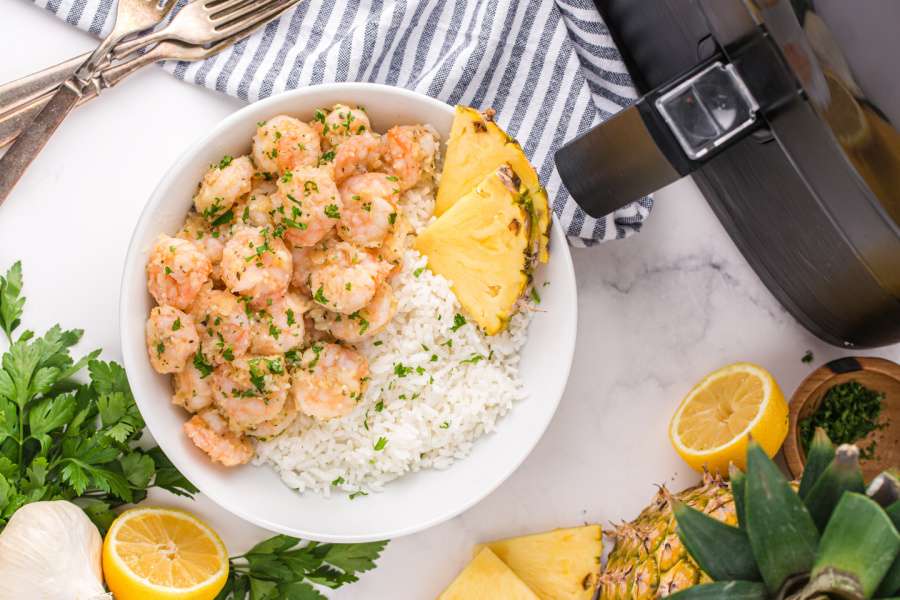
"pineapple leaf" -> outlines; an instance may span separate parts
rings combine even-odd
[[[865,486],[863,476],[859,466],[859,451],[857,447],[849,445],[841,445],[837,450],[832,461],[823,472],[804,499],[806,507],[820,531],[824,531],[835,508],[845,492],[865,493]]]
[[[757,442],[751,441],[748,447],[745,501],[746,521],[746,532],[763,579],[770,592],[776,593],[789,576],[808,571],[814,563],[819,534],[814,522],[799,497],[774,463]]]
[[[669,600],[766,600],[768,597],[765,585],[759,582],[737,581],[727,581],[694,586],[678,592],[669,596]]]
[[[857,592],[865,598],[871,598],[900,552],[900,535],[885,510],[869,498],[862,494],[848,492],[841,497],[822,536],[808,587],[823,592],[842,594]]]
[[[673,503],[673,511],[678,525],[677,532],[682,542],[701,569],[717,581],[741,580],[760,581],[761,577],[755,561],[752,549],[744,531],[721,522],[676,500]]]
[[[739,527],[743,529],[746,527],[745,501],[746,491],[746,477],[743,471],[732,463],[729,467],[729,479]]]
[[[834,447],[823,428],[817,427],[808,451],[799,489],[799,495],[804,501],[818,479],[823,473],[832,461],[835,455],[835,451]]]

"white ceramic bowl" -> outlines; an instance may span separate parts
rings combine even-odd
[[[350,501],[343,492],[326,499],[310,493],[301,495],[286,487],[271,468],[250,466],[228,469],[212,463],[181,432],[187,414],[170,402],[170,377],[156,374],[148,362],[144,338],[144,323],[153,303],[146,289],[144,266],[149,249],[159,232],[173,234],[180,228],[197,185],[208,166],[226,154],[237,156],[247,153],[257,122],[284,113],[310,119],[315,108],[343,102],[364,104],[376,130],[382,131],[396,124],[431,123],[446,140],[454,114],[452,107],[431,98],[405,90],[381,85],[352,83],[317,86],[286,93],[247,106],[224,120],[177,160],[159,184],[142,213],[129,248],[121,291],[120,312],[124,361],[139,408],[153,437],[171,460],[204,494],[233,514],[270,530],[317,541],[356,542],[394,538],[424,529],[454,517],[484,498],[516,470],[539,440],[555,412],[569,374],[576,337],[576,287],[569,249],[559,226],[554,220],[550,262],[537,270],[536,279],[542,302],[530,326],[529,338],[522,357],[521,371],[528,396],[500,421],[498,430],[478,440],[470,456],[444,471],[430,470],[409,474],[387,485],[385,491]]]

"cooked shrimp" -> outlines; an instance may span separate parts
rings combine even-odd
[[[291,254],[282,240],[272,236],[271,231],[267,228],[244,227],[238,230],[225,246],[221,264],[223,281],[229,290],[246,298],[254,308],[261,308],[269,301],[283,297],[289,285],[292,273],[292,263]]]
[[[240,201],[233,207],[234,213],[234,222],[239,226],[266,227],[273,228],[274,224],[272,215],[274,210],[273,201],[271,195],[258,191],[253,191]]]
[[[409,236],[412,232],[412,226],[400,210],[394,224],[382,242],[380,246],[369,250],[371,254],[380,260],[392,264],[391,275],[398,273],[403,263],[403,255],[408,246],[408,242]]]
[[[242,358],[221,365],[214,371],[212,385],[214,402],[228,422],[230,430],[237,432],[243,432],[274,418],[281,412],[291,386],[290,376],[287,370],[283,356],[279,355]]]
[[[343,104],[336,104],[329,112],[318,110],[315,113],[312,125],[320,134],[328,146],[334,148],[353,135],[360,135],[371,130],[370,119],[362,107],[352,108]]]
[[[396,220],[398,211],[397,206],[399,199],[396,177],[379,173],[367,173],[350,177],[339,188],[343,207],[337,233],[346,241],[365,247],[378,247]]]
[[[209,259],[214,271],[221,259],[223,250],[227,235],[223,235],[220,227],[213,228],[208,221],[196,212],[191,210],[176,237],[190,241],[203,251]]]
[[[252,339],[251,346],[252,353],[260,355],[269,354],[281,354],[302,345],[305,331],[303,315],[308,307],[307,302],[295,293],[289,292],[282,298],[274,301],[269,305],[253,314],[251,322]]]
[[[313,317],[316,321],[316,328],[327,331],[336,338],[343,341],[354,343],[361,341],[378,333],[384,329],[393,317],[397,308],[397,303],[391,287],[388,283],[382,283],[370,303],[362,309],[348,315],[340,315],[319,309],[313,312]]]
[[[250,441],[245,437],[228,431],[226,423],[222,416],[215,410],[208,409],[194,416],[183,425],[186,434],[197,447],[209,455],[211,459],[228,467],[235,466],[249,462],[254,454],[254,449]]]
[[[313,265],[309,278],[309,287],[313,294],[313,300],[327,309],[344,314],[350,314],[366,306],[372,299],[378,286],[384,279],[391,269],[391,265],[378,260],[365,252],[346,242],[336,240],[325,248],[312,253],[310,258]]]
[[[157,306],[152,309],[146,324],[146,342],[151,363],[156,371],[163,374],[180,372],[198,347],[198,337],[193,318],[179,309],[169,306]]]
[[[309,283],[311,272],[315,265],[314,260],[315,255],[321,250],[320,246],[323,246],[328,243],[324,240],[314,246],[308,247],[294,247],[292,251],[293,271],[291,283],[291,287],[307,296],[311,296],[312,294],[309,288]]]
[[[318,133],[308,124],[296,118],[280,114],[260,125],[253,140],[252,156],[256,165],[261,171],[276,175],[303,166],[317,166],[321,150]]]
[[[260,424],[247,431],[247,435],[263,439],[268,439],[279,435],[294,423],[299,415],[296,401],[292,394],[286,400],[280,413],[275,417]]]
[[[148,290],[159,305],[169,305],[185,311],[192,303],[209,277],[212,266],[208,257],[194,244],[185,240],[164,235],[160,235],[150,252],[146,268],[148,280]]]
[[[202,364],[217,365],[245,355],[249,348],[251,339],[250,324],[245,309],[233,294],[220,290],[206,289],[198,297],[193,308],[193,314],[200,340],[199,355],[196,360]]]
[[[383,171],[383,164],[382,160],[383,146],[382,138],[374,133],[366,132],[359,135],[351,136],[337,147],[333,163],[335,181],[339,184],[351,176],[369,172]]]
[[[385,149],[384,154],[385,170],[398,178],[398,186],[401,192],[412,188],[419,184],[432,178],[435,172],[435,166],[438,144],[435,132],[430,128],[420,125],[406,125],[392,127],[385,135]]]
[[[330,343],[315,343],[302,354],[301,367],[293,372],[292,393],[300,410],[305,414],[320,419],[328,419],[343,416],[351,412],[363,395],[369,371],[366,359],[354,349]]]
[[[273,196],[274,222],[282,227],[284,239],[293,246],[310,246],[320,241],[334,228],[340,217],[342,202],[331,175],[331,169],[326,167],[304,167],[285,173],[278,181],[278,192]]]
[[[248,157],[244,156],[234,159],[227,155],[217,164],[211,165],[209,171],[204,175],[199,188],[194,198],[194,205],[198,213],[210,221],[220,218],[229,210],[240,197],[250,191],[254,170],[253,165]]]
[[[212,391],[210,383],[210,370],[201,371],[190,360],[183,370],[173,376],[174,392],[172,399],[173,404],[180,406],[189,412],[196,413],[209,406],[212,402]],[[200,364],[207,370],[207,365]]]

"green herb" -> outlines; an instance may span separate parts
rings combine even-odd
[[[218,169],[224,169],[230,165],[233,161],[233,157],[229,155],[224,155],[218,164]]]
[[[285,183],[287,183],[291,181],[293,177],[293,172],[291,171],[286,171],[282,176],[281,181]]]
[[[143,434],[144,422],[135,404],[124,370],[116,363],[97,360],[99,349],[76,361],[69,351],[82,337],[82,330],[64,330],[55,324],[40,338],[28,330],[13,338],[24,308],[21,267],[17,262],[0,282],[0,319],[11,345],[2,358],[0,372],[0,530],[19,508],[31,502],[55,499],[71,500],[80,505],[103,533],[114,518],[113,508],[143,500],[152,486],[162,487],[177,494],[189,496],[197,491],[171,464],[157,447],[147,451],[135,446]],[[74,379],[87,366],[89,383],[80,383]]]
[[[314,113],[314,119],[319,122],[323,124],[325,124],[325,120],[326,116],[325,112],[320,109],[316,109]]]
[[[181,317],[177,318],[176,319],[172,326],[172,331],[177,331],[181,329],[182,328],[182,324],[180,318]]]
[[[227,361],[230,362],[234,360],[234,356],[233,349],[229,346],[225,347],[222,353],[223,358]]]
[[[374,344],[372,345],[376,346],[380,346],[384,343],[382,342],[384,341],[378,340],[372,343]]]
[[[464,316],[458,313],[454,317],[454,322],[453,326],[449,329],[454,332],[464,326],[467,322]]]
[[[156,348],[156,351],[157,357],[161,356],[165,351],[165,346],[163,342],[159,341],[156,345],[155,350]]]
[[[165,265],[164,271],[166,275],[170,275],[173,271],[168,265],[166,267]]]
[[[282,599],[303,600],[322,600],[326,598],[313,586],[318,585],[333,589],[358,581],[358,574],[375,569],[375,563],[386,545],[386,541],[350,544],[323,544],[315,542],[306,542],[289,536],[277,535],[258,544],[246,553],[230,559],[229,574],[224,587],[215,600],[278,600]],[[367,493],[360,491],[350,495],[351,499]]]
[[[259,368],[259,359],[251,359],[249,362],[249,370],[251,382],[258,392],[263,393],[265,392],[265,376]]]
[[[328,305],[328,299],[324,296],[323,289],[323,285],[320,285],[316,291],[314,295],[314,300],[318,303],[324,305]]]
[[[304,195],[308,196],[313,192],[318,192],[319,188],[316,182],[312,180],[308,180],[304,182]]]
[[[395,222],[397,217],[397,213],[390,213],[388,216],[388,220],[390,225],[393,225]]]
[[[274,323],[270,322],[268,330],[269,335],[276,340],[279,338],[281,331]]]
[[[380,400],[376,403],[375,408],[376,412],[382,412],[384,408],[384,404],[383,400],[379,399]]]
[[[374,446],[374,450],[376,451],[380,451],[384,449],[388,443],[388,439],[384,437],[380,437],[377,441]]]
[[[202,350],[198,349],[193,358],[193,365],[201,375],[201,379],[205,378],[211,374],[214,369],[213,365],[208,362],[203,355]]]
[[[362,496],[366,496],[369,494],[368,493],[362,490],[358,490],[358,491],[353,493],[349,495],[349,499],[352,500],[356,499],[358,497]]]
[[[476,364],[485,358],[484,356],[478,353],[474,353],[467,359],[461,360],[460,363]]]
[[[324,152],[319,160],[320,165],[328,163],[334,160],[336,154],[332,149],[328,151]]]
[[[425,369],[423,367],[419,366],[417,366],[415,370],[418,375],[422,375],[425,373]]]
[[[541,302],[541,298],[536,288],[532,286],[531,290],[530,295],[535,304],[540,304]]]
[[[430,362],[436,362],[438,361],[438,357],[436,354],[432,354],[430,358]]]
[[[413,272],[414,277],[418,278],[423,273],[425,269],[424,267],[416,268]]]
[[[345,481],[343,477],[339,476],[331,482],[332,487],[333,486],[337,486],[344,483]]]
[[[396,363],[394,366],[394,372],[397,376],[402,378],[407,376],[413,371],[413,367],[406,366],[401,363]]]
[[[233,221],[234,215],[233,211],[230,209],[212,221],[211,226],[213,227],[217,227],[231,223]]]
[[[393,182],[397,182],[398,180],[399,179],[395,176],[390,175],[385,178],[389,181]]]
[[[822,427],[835,445],[855,443],[873,431],[884,428],[886,424],[877,424],[881,411],[884,394],[867,388],[853,380],[831,387],[826,393],[820,405],[812,415],[801,420],[799,424],[799,434],[804,451],[808,450],[817,427]],[[875,449],[875,441],[860,450],[860,459],[869,459],[874,457]]]
[[[292,309],[288,308],[286,311],[287,324],[288,326],[292,326],[296,323],[294,311]]]
[[[814,359],[814,355],[812,351],[811,350],[807,350],[803,356],[801,360],[803,363],[807,364],[812,363]]]
[[[444,421],[440,426],[441,429],[448,429],[450,425],[451,424],[447,421]]]
[[[340,219],[340,214],[338,206],[335,204],[329,204],[324,208],[324,212],[327,217],[334,219]]]

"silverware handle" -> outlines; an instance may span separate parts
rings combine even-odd
[[[41,95],[33,97],[6,114],[0,114],[0,149],[12,143],[26,126],[37,116],[53,95],[57,85]],[[77,103],[79,106],[95,98],[99,95],[98,89],[106,89],[114,86],[130,75],[144,66],[165,58],[158,46],[148,52],[130,59],[118,65],[104,69],[100,74],[98,85],[88,86]]]
[[[48,68],[13,81],[0,85],[0,115],[5,115],[13,109],[46,93],[55,89],[73,74],[89,57],[91,53],[86,53]]]

